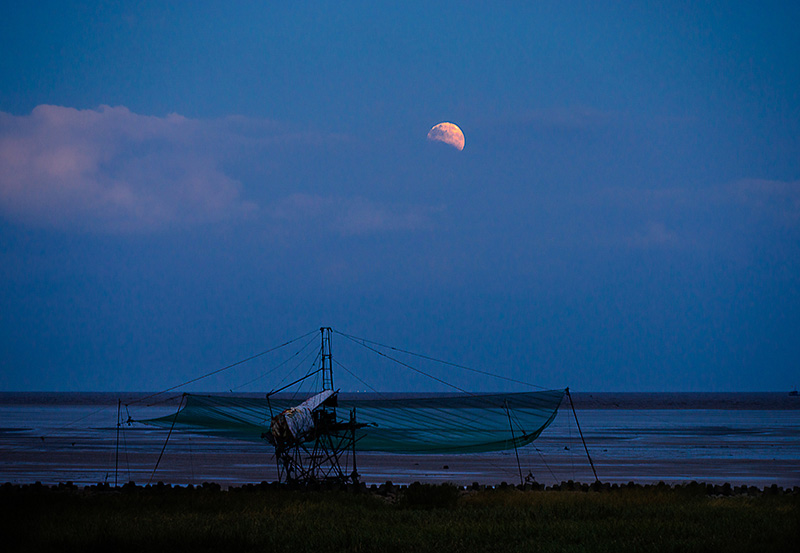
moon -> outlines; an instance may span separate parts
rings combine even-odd
[[[428,132],[427,139],[430,141],[438,141],[448,144],[461,151],[465,145],[465,139],[462,130],[455,124],[447,122],[443,122],[436,125]]]

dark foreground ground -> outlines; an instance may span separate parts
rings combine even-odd
[[[291,489],[273,483],[222,490],[212,483],[196,487],[146,486],[127,485],[117,489],[105,486],[0,485],[0,540],[5,551],[171,551],[267,551],[308,552],[357,551],[473,552],[598,551],[721,551],[796,551],[800,534],[800,488],[787,489],[702,484],[638,486],[580,485],[570,482],[548,488],[533,485],[522,488],[504,485],[493,487],[414,484],[405,488],[391,485],[327,489]]]

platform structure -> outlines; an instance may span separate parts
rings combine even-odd
[[[321,327],[320,367],[322,391],[295,407],[286,409],[271,418],[270,433],[263,435],[274,447],[280,481],[292,484],[333,483],[343,484],[358,483],[356,455],[356,431],[368,425],[357,423],[355,408],[351,409],[344,420],[337,412],[338,394],[334,387],[331,347],[331,327]],[[267,395],[267,400],[277,391]]]

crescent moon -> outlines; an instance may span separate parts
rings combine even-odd
[[[449,144],[460,151],[464,149],[465,141],[464,134],[458,126],[452,123],[447,122],[443,122],[436,125],[428,132],[427,139],[430,141],[437,141]]]

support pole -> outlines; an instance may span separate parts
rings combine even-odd
[[[117,424],[116,425],[116,438],[115,461],[115,476],[114,487],[116,488],[118,485],[118,471],[119,449],[119,440],[121,421],[121,400],[122,399],[118,398]]]
[[[595,468],[593,462],[591,458],[584,438],[579,423],[574,406],[574,402],[573,401],[570,393],[569,388],[566,388],[566,394],[569,398],[571,407],[582,442],[595,478],[595,482],[599,482]]]
[[[350,417],[350,421],[351,435],[352,445],[353,467],[351,477],[353,484],[359,484],[359,476],[357,471],[356,450],[356,411],[355,407],[351,410]]]

